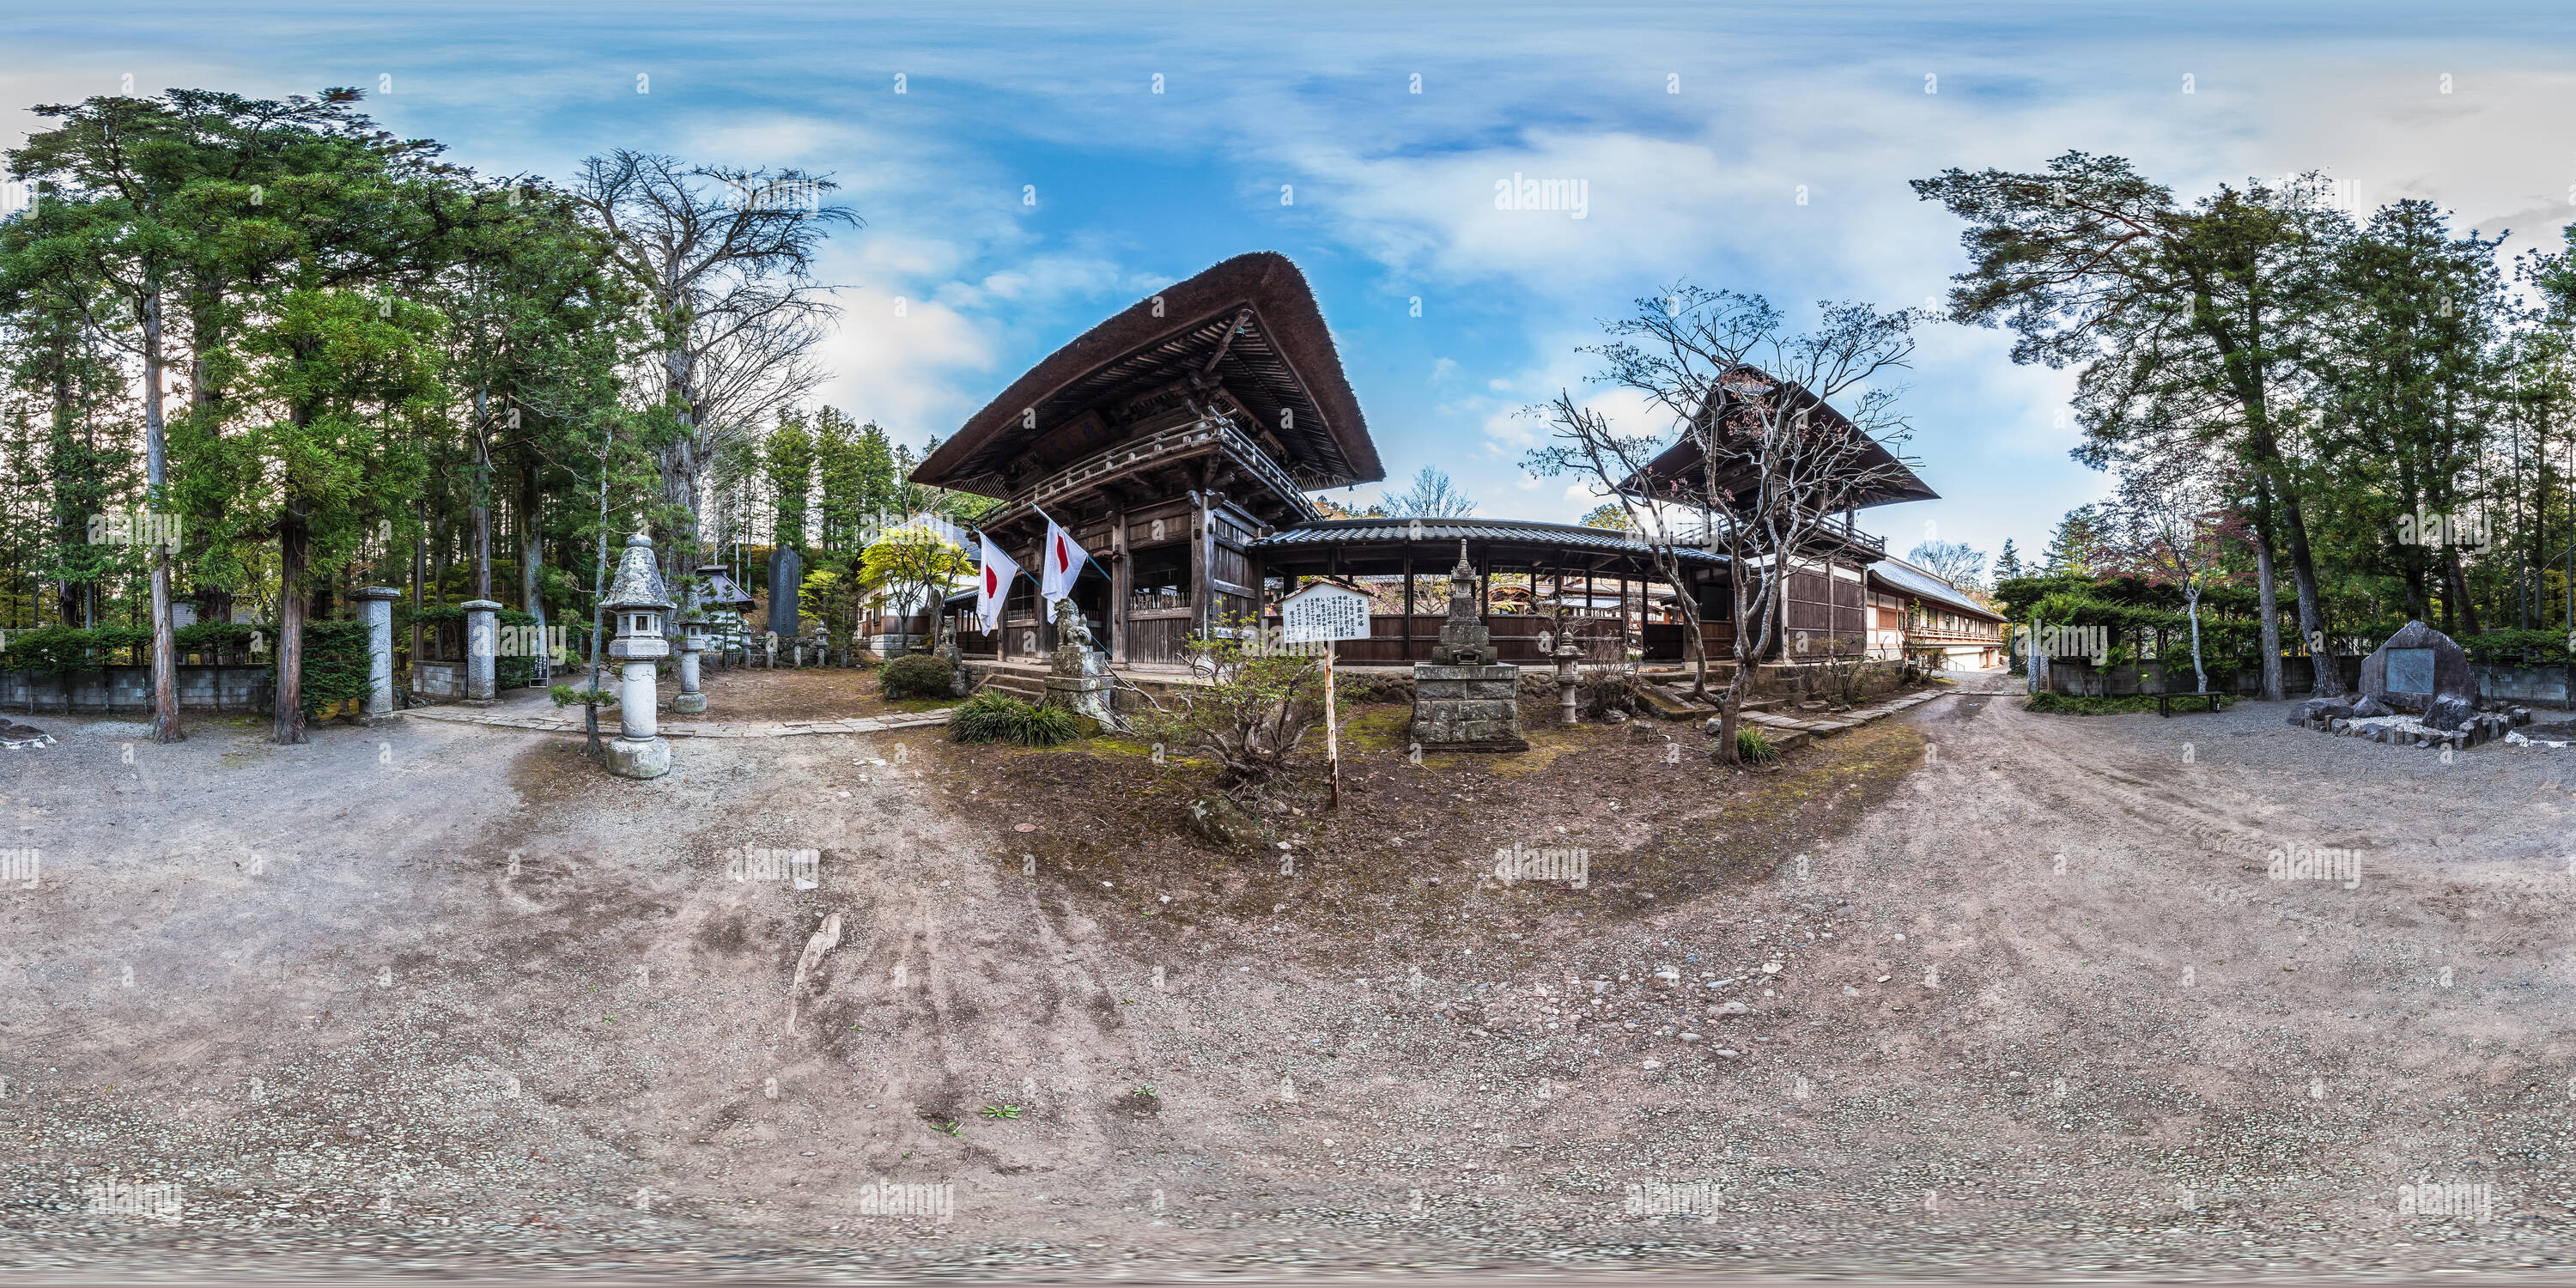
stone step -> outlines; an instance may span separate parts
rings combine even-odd
[[[1648,711],[1659,719],[1677,721],[1704,718],[1710,709],[1691,704],[1686,698],[1659,685],[1639,685],[1637,691]]]
[[[1043,679],[1012,674],[993,674],[984,679],[979,688],[995,690],[1032,702],[1042,701],[1046,693]]]

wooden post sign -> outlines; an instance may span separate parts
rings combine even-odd
[[[1337,808],[1339,795],[1338,747],[1334,670],[1335,641],[1370,637],[1370,600],[1366,595],[1332,583],[1317,581],[1280,601],[1282,626],[1281,639],[1284,644],[1324,643],[1325,712],[1327,725],[1327,744],[1332,786],[1331,804]]]

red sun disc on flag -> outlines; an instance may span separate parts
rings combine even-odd
[[[1066,547],[1067,543],[1063,537],[1059,536],[1055,544],[1055,554],[1058,572],[1063,572],[1069,565],[1069,559]]]
[[[985,592],[988,597],[997,592],[998,588],[997,580],[998,576],[996,568],[987,567],[984,571]]]

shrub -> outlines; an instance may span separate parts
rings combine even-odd
[[[300,705],[308,719],[323,710],[354,700],[363,701],[372,691],[371,663],[368,651],[369,631],[365,621],[350,619],[308,620],[304,625],[301,664]],[[268,666],[274,684],[278,659],[276,650],[272,650]]]
[[[915,697],[954,697],[954,672],[947,662],[933,655],[923,654],[907,654],[888,661],[879,671],[881,695],[888,700]]]
[[[1779,758],[1780,751],[1771,744],[1759,727],[1750,725],[1739,725],[1736,736],[1739,761],[1745,763],[1760,764],[1773,762]]]
[[[1321,658],[1277,651],[1261,645],[1258,633],[1239,631],[1236,636],[1192,638],[1185,643],[1193,673],[1207,677],[1207,684],[1185,686],[1172,695],[1174,706],[1137,711],[1130,717],[1138,736],[1176,748],[1204,752],[1222,766],[1222,786],[1260,788],[1284,769],[1292,753],[1322,714]]]
[[[1072,713],[1061,708],[1037,706],[997,690],[983,690],[953,711],[950,724],[952,740],[963,743],[1007,742],[1022,746],[1051,747],[1075,739],[1079,731]]]
[[[174,633],[174,645],[177,653],[236,653],[246,651],[257,628],[247,623],[209,621],[178,628]]]

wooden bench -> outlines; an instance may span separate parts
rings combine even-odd
[[[2214,713],[2219,709],[2219,701],[2224,695],[2213,693],[2192,692],[2188,693],[2161,693],[2157,695],[2157,707],[2160,717],[2169,718],[2173,713],[2173,704],[2177,702],[2198,701],[2204,703],[2207,711]]]

